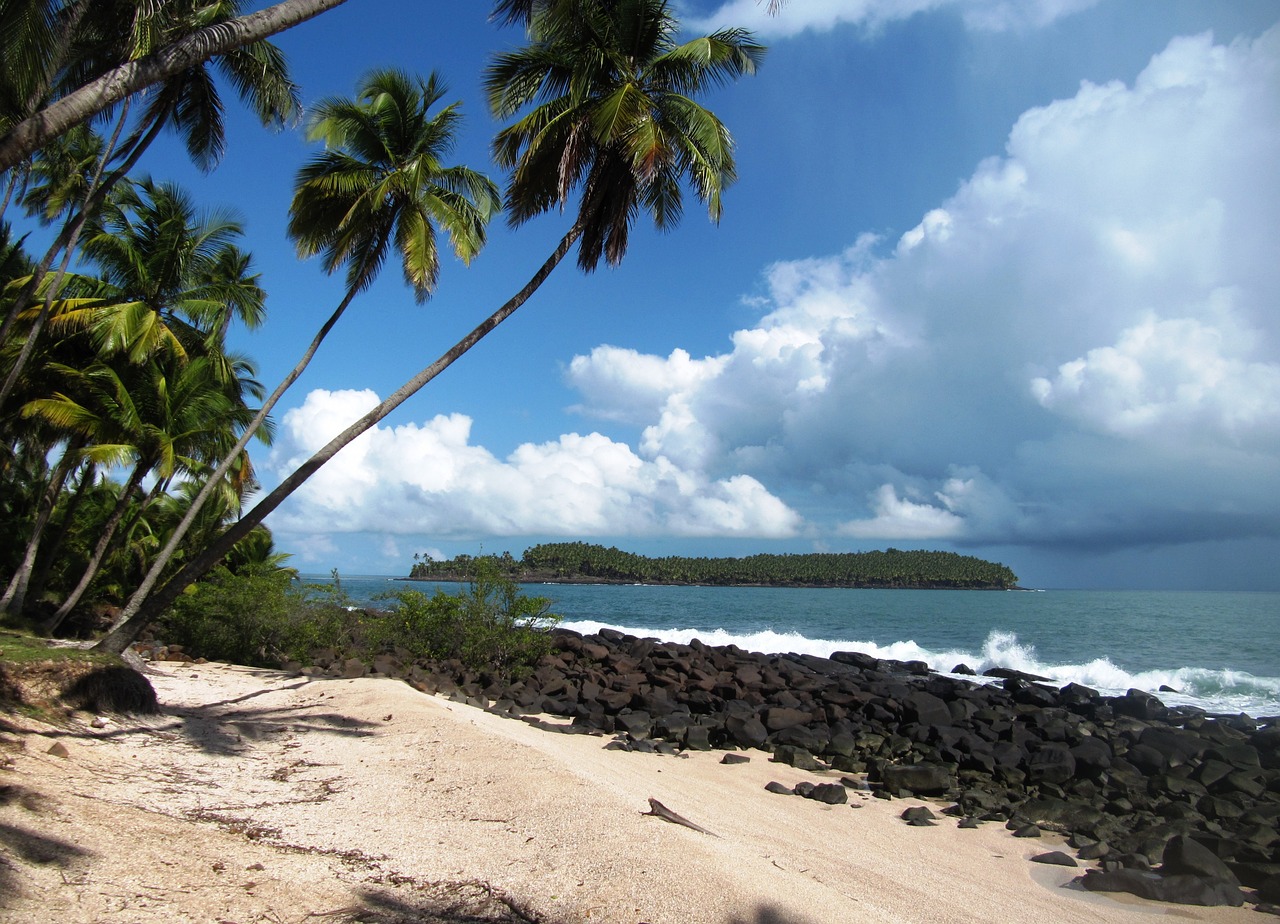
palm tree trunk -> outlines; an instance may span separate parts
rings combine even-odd
[[[390,396],[332,440],[298,468],[155,593],[140,587],[107,635],[95,645],[95,649],[120,653],[191,584],[220,562],[237,542],[258,525],[312,475],[344,447],[383,419],[463,355],[526,302],[564,258],[582,234],[582,224],[575,223],[551,255],[521,290],[433,363],[421,371]]]
[[[0,344],[4,343],[20,312],[24,309],[48,271],[56,254],[61,251],[64,255],[54,280],[48,291],[42,308],[19,354],[0,389],[0,406],[7,399],[34,350],[36,342],[51,311],[78,239],[89,218],[103,202],[111,190],[133,167],[158,135],[166,121],[165,117],[156,118],[146,134],[134,145],[122,165],[101,181],[101,175],[127,117],[128,105],[126,105],[88,189],[78,214],[70,218],[34,273],[31,281],[15,301],[0,331]]]
[[[42,634],[51,635],[55,632],[77,604],[98,572],[102,561],[127,510],[134,494],[146,474],[153,467],[151,462],[139,462],[134,469],[110,515],[102,527],[101,533],[79,582],[52,617],[41,626]]]
[[[74,492],[65,507],[58,527],[42,541],[41,552],[28,587],[28,596],[40,599],[47,587],[53,566],[58,560],[63,545],[74,522],[75,516],[89,489],[96,482],[97,466],[90,461],[83,469]]]
[[[68,444],[43,493],[25,550],[23,559],[0,599],[0,613],[20,614],[26,606],[27,592],[44,531],[52,515],[54,506],[65,482],[78,462],[79,449],[84,444],[82,438]]]
[[[209,58],[266,38],[340,5],[347,0],[284,0],[269,8],[197,31],[145,57],[119,66],[66,95],[14,126],[0,137],[0,172],[9,169],[30,155],[44,144],[124,98],[146,87],[169,78]]]
[[[306,369],[319,347],[356,296],[356,288],[349,288],[338,306],[318,332],[297,364],[267,399],[231,449],[208,478],[152,563],[142,581],[126,605],[124,614],[136,611],[147,598],[197,518],[202,508],[218,487],[219,483],[236,462],[255,433],[259,430],[271,411],[281,398]],[[122,615],[119,621],[123,621],[128,616]]]

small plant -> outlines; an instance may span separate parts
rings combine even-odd
[[[549,630],[561,619],[549,612],[550,602],[547,598],[526,596],[490,559],[473,559],[472,578],[467,589],[453,595],[438,589],[431,597],[417,590],[402,590],[389,597],[397,603],[382,617],[375,636],[383,646],[403,648],[416,656],[437,659],[457,658],[471,668],[506,673],[533,663],[550,649]]]
[[[186,651],[212,659],[250,665],[273,666],[289,660],[307,660],[316,648],[346,647],[354,617],[340,588],[327,593],[327,588],[299,584],[284,572],[252,572],[236,574],[221,568],[205,580],[191,587],[171,606],[164,619],[162,633],[166,640],[183,646]]]

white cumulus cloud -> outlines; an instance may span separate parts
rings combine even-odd
[[[619,534],[648,535],[737,535],[749,537],[790,537],[801,527],[800,517],[754,478],[740,474],[718,479],[681,468],[664,457],[644,459],[627,446],[597,433],[564,435],[552,442],[520,444],[505,460],[470,442],[471,420],[463,415],[440,415],[426,422],[374,427],[321,468],[272,519],[275,526],[290,533],[367,532],[464,538],[537,534],[580,536]],[[372,392],[314,390],[299,408],[286,412],[270,466],[282,477],[378,400]]]
[[[729,26],[748,28],[768,37],[786,37],[806,31],[827,31],[844,24],[875,30],[889,23],[934,10],[949,9],[956,11],[970,29],[995,32],[1043,27],[1063,17],[1095,5],[1099,0],[792,0],[781,4],[770,14],[768,0],[729,0],[703,15],[695,11],[686,19],[690,30],[700,31]]]
[[[1176,542],[1243,529],[1280,534],[1280,313],[1280,262],[1274,258],[1280,228],[1280,27],[1255,38],[1219,45],[1209,34],[1176,39],[1129,85],[1083,83],[1075,95],[1026,112],[1011,129],[1005,152],[980,164],[959,190],[893,243],[865,236],[841,254],[776,264],[767,270],[763,313],[718,355],[657,357],[610,349],[574,359],[567,380],[589,397],[582,410],[637,423],[641,454],[717,480],[748,474],[807,518],[811,529],[864,538],[1007,542],[1095,541]],[[789,16],[858,11],[866,18],[890,5],[793,3]]]

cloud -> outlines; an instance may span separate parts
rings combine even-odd
[[[782,4],[771,14],[765,0],[730,0],[705,14],[692,13],[686,19],[689,30],[697,32],[726,27],[748,28],[765,37],[784,38],[807,31],[824,32],[842,26],[856,26],[873,32],[890,23],[935,10],[952,10],[961,16],[967,27],[978,31],[999,32],[1044,27],[1061,18],[1094,6],[1099,0],[791,0]]]
[[[1013,126],[1003,155],[985,160],[959,189],[895,242],[865,236],[841,254],[776,264],[767,270],[759,321],[733,334],[726,352],[697,359],[679,351],[664,358],[608,347],[573,359],[566,378],[587,397],[581,410],[639,427],[639,457],[664,460],[713,482],[748,475],[804,517],[812,534],[981,543],[1158,544],[1232,535],[1280,535],[1280,267],[1273,254],[1280,227],[1280,31],[1278,26],[1256,39],[1217,45],[1208,35],[1175,39],[1131,85],[1082,83],[1076,95],[1026,112]],[[840,10],[906,10],[907,6],[845,5]],[[789,15],[834,6],[793,3]]]
[[[461,538],[542,534],[571,536],[648,535],[790,537],[800,528],[800,518],[753,477],[737,474],[719,479],[682,469],[664,457],[642,458],[629,447],[598,434],[567,434],[551,442],[520,445],[505,460],[470,442],[471,420],[461,414],[438,416],[426,422],[370,429],[318,471],[272,518],[275,528],[296,534],[362,532]],[[314,391],[309,394],[301,407],[287,411],[269,466],[281,478],[379,400],[372,391]]]

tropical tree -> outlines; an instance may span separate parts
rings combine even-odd
[[[144,107],[130,136],[118,146],[120,135],[129,120],[130,98],[120,107],[116,127],[73,210],[68,206],[64,227],[35,273],[25,295],[29,298],[40,286],[58,251],[66,254],[52,286],[46,287],[45,309],[32,326],[37,337],[59,291],[61,280],[81,230],[115,186],[135,165],[163,129],[172,127],[180,134],[193,161],[203,169],[211,169],[221,157],[225,146],[223,106],[213,73],[201,60],[173,73],[146,94]],[[226,25],[239,11],[242,0],[175,0],[162,4],[111,2],[88,4],[81,1],[74,6],[73,25],[65,27],[66,39],[57,46],[60,52],[42,63],[46,81],[58,89],[74,86],[124,61],[138,60],[168,42],[212,26]],[[289,78],[282,53],[269,42],[259,41],[233,47],[211,59],[239,96],[266,125],[282,125],[294,119],[299,110],[298,90]],[[8,373],[0,394],[7,395],[34,348],[34,336]],[[11,328],[16,314],[26,307],[20,298],[0,327],[0,342]],[[104,174],[109,159],[119,156],[120,162],[110,174]]]
[[[90,461],[106,465],[117,464],[132,439],[152,440],[177,418],[169,403],[178,396],[198,407],[191,384],[206,376],[243,406],[242,392],[253,387],[242,361],[224,354],[221,336],[229,311],[251,326],[262,319],[265,295],[235,242],[243,229],[226,213],[201,213],[179,187],[145,180],[121,187],[85,242],[84,254],[99,267],[100,277],[76,277],[74,288],[88,294],[59,301],[50,326],[58,351],[76,356],[77,362],[45,362],[60,382],[46,384],[46,395],[31,394],[23,404],[23,416],[43,420],[55,439],[68,439],[66,451],[42,500],[22,560],[0,602],[6,612],[22,612],[37,555],[58,492],[77,465]],[[160,457],[139,448],[133,475],[136,484],[160,465],[171,450],[159,449]],[[226,421],[205,408],[205,440],[216,439]],[[228,443],[214,441],[211,463],[222,457]],[[139,409],[144,396],[152,401],[153,420]],[[120,513],[131,496],[126,490]],[[199,426],[199,417],[184,422]],[[101,555],[90,566],[96,571]]]
[[[111,546],[117,530],[146,477],[154,478],[154,486],[138,507],[138,515],[180,474],[198,472],[209,459],[218,458],[254,413],[245,405],[245,393],[257,390],[249,367],[242,361],[232,363],[243,375],[230,383],[222,372],[222,359],[203,355],[188,361],[175,361],[159,355],[141,363],[129,363],[118,369],[102,363],[87,371],[65,368],[61,371],[78,387],[29,404],[23,413],[41,416],[58,426],[91,434],[93,439],[80,455],[97,466],[128,469],[129,473],[115,508],[99,527],[97,539],[80,580],[42,629],[53,633],[79,602]]]
[[[74,86],[66,86],[52,101],[38,100],[29,112],[11,116],[7,124],[0,123],[0,172],[14,168],[54,138],[146,88],[180,74],[212,58],[258,42],[338,6],[347,0],[287,0],[250,14],[207,21],[194,30],[167,37],[142,56],[122,61]],[[47,1],[33,4],[32,0],[4,0],[0,5],[0,32],[7,32],[12,18],[34,6],[47,10],[57,5]],[[227,6],[223,3],[209,2],[203,8],[211,11]],[[68,2],[67,9],[78,5]]]
[[[280,398],[307,367],[316,351],[357,295],[371,285],[392,250],[397,254],[404,278],[420,304],[434,291],[439,272],[438,226],[448,237],[455,254],[468,264],[484,246],[488,221],[499,205],[499,192],[493,181],[468,168],[443,163],[454,145],[461,116],[456,103],[435,109],[447,93],[437,74],[418,80],[396,70],[379,70],[362,77],[355,99],[331,98],[317,104],[307,132],[312,139],[325,142],[325,150],[300,170],[288,230],[302,256],[321,255],[326,273],[346,268],[346,289],[343,297],[293,369],[264,402],[257,415],[199,493],[125,609],[126,619],[145,601],[205,501]]]
[[[347,444],[385,417],[520,308],[577,243],[581,268],[594,269],[602,254],[610,264],[622,260],[631,226],[641,210],[649,213],[659,228],[671,227],[681,215],[682,187],[687,181],[715,221],[721,216],[721,191],[735,179],[732,138],[722,122],[693,98],[709,88],[754,72],[765,50],[742,30],[726,30],[681,43],[677,39],[678,23],[666,0],[551,0],[531,12],[529,46],[495,59],[485,78],[492,111],[502,119],[528,108],[532,111],[500,132],[494,144],[495,156],[512,171],[506,197],[510,221],[517,225],[580,194],[577,217],[554,251],[519,292],[437,360],[323,447],[157,592],[128,609],[98,647],[119,652],[189,584],[209,570],[240,539]]]

